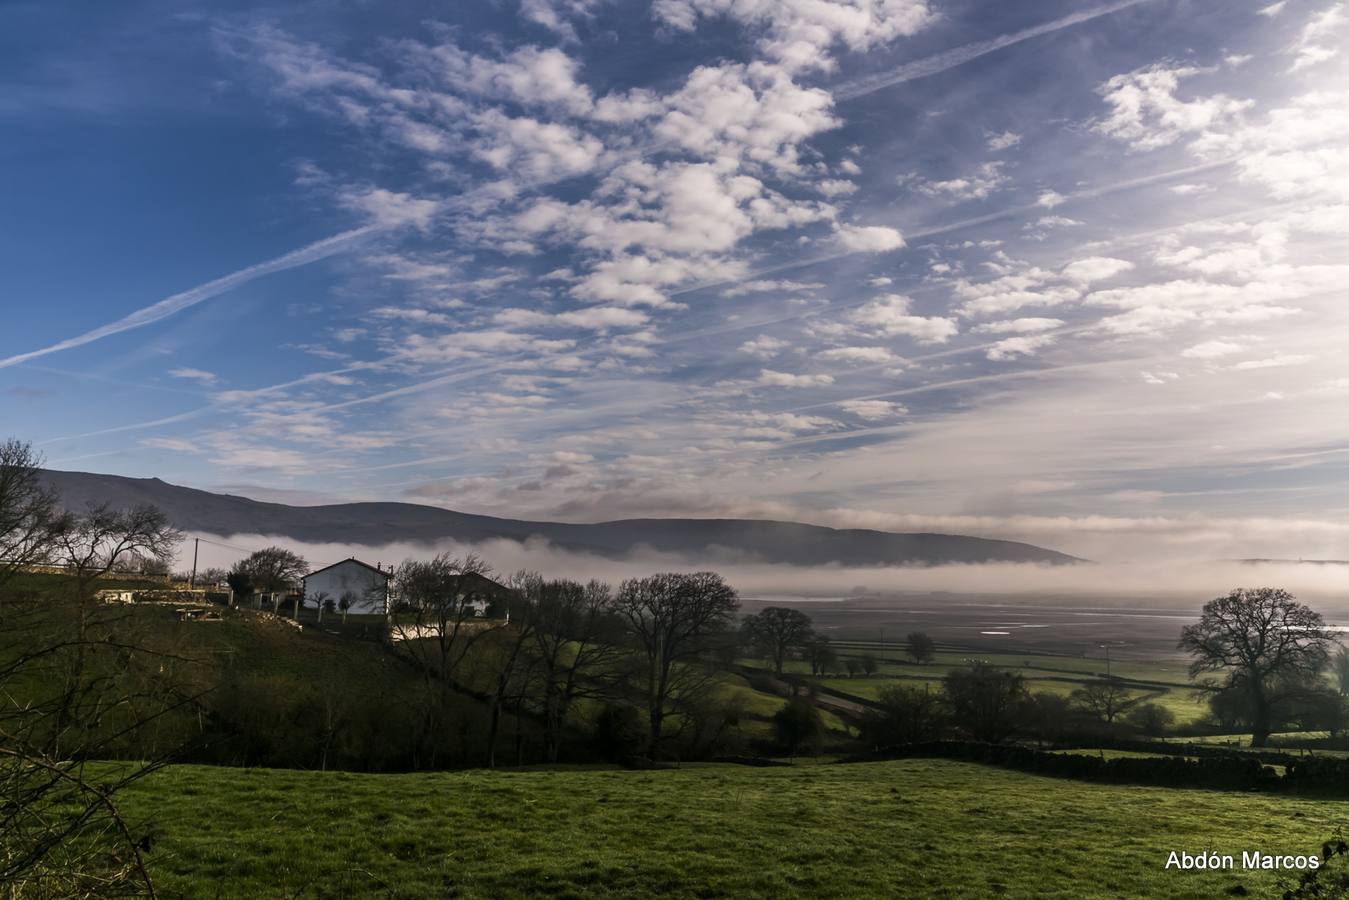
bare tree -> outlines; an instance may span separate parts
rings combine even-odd
[[[1324,669],[1334,637],[1319,614],[1299,602],[1288,592],[1277,588],[1237,589],[1204,605],[1199,623],[1183,628],[1178,646],[1195,657],[1189,671],[1193,679],[1205,673],[1218,673],[1221,679],[1208,685],[1212,690],[1231,689],[1245,696],[1250,705],[1253,748],[1266,745],[1277,705],[1305,688],[1306,682]]]
[[[1107,723],[1113,723],[1116,718],[1134,707],[1144,699],[1143,695],[1136,694],[1117,678],[1103,678],[1097,681],[1093,681],[1072,692],[1071,698],[1078,707],[1092,716]]]
[[[0,606],[0,689],[7,701],[0,709],[0,885],[9,896],[87,898],[155,894],[142,858],[146,839],[122,817],[115,800],[119,791],[158,764],[141,762],[95,778],[85,773],[84,760],[134,752],[139,760],[157,756],[153,733],[166,713],[196,697],[183,698],[180,686],[169,682],[180,659],[139,631],[133,609],[96,600],[95,581],[133,554],[167,561],[179,538],[159,511],[146,507],[125,511],[96,506],[83,515],[54,514],[54,499],[35,488],[36,459],[28,456],[29,473],[11,472],[10,487],[0,498],[0,521],[23,524],[42,519],[44,524],[17,542],[16,567],[46,559],[63,566],[66,575],[45,575],[45,585]],[[10,441],[8,461],[25,464]]]
[[[521,570],[508,581],[509,596],[505,598],[508,624],[487,636],[488,648],[493,651],[490,661],[491,675],[488,695],[489,715],[487,742],[487,767],[495,767],[497,738],[503,711],[508,698],[523,693],[521,685],[528,681],[533,660],[527,650],[533,641],[537,618],[533,613],[542,599],[546,583],[538,573]]]
[[[944,689],[954,724],[975,740],[997,743],[1007,740],[1026,724],[1028,696],[1021,674],[1000,669],[978,662],[967,668],[952,670],[944,677]]]
[[[817,634],[806,643],[804,650],[805,657],[809,664],[813,676],[823,675],[836,669],[838,663],[837,654],[833,649],[829,637]]]
[[[496,595],[496,585],[487,577],[491,570],[483,560],[471,555],[462,559],[443,552],[429,561],[408,560],[398,567],[393,578],[390,629],[392,638],[423,672],[425,692],[420,746],[424,766],[435,766],[436,744],[449,694],[458,686],[456,675],[465,658],[476,642],[491,631],[493,626],[476,621],[476,609]]]
[[[326,606],[331,603],[332,598],[330,593],[326,591],[318,591],[313,596],[317,610],[317,623],[321,625],[323,618],[323,614]]]
[[[67,703],[59,709],[57,720],[58,752],[61,735],[84,719],[83,714],[96,715],[96,711],[79,708],[75,703],[84,697],[78,688],[86,679],[88,659],[99,612],[94,586],[97,580],[115,570],[124,557],[133,554],[168,561],[182,537],[159,509],[147,504],[122,511],[105,504],[91,507],[82,515],[65,514],[61,518],[54,542],[54,557],[67,572],[72,593],[70,606],[65,613],[74,627],[73,652],[67,659],[69,666],[65,673]]]
[[[745,618],[741,625],[742,633],[749,645],[756,648],[771,662],[775,673],[781,676],[786,659],[791,653],[803,650],[815,636],[812,621],[808,615],[798,610],[781,607],[767,607],[758,613]]]
[[[126,557],[136,556],[168,563],[183,536],[168,522],[167,518],[157,507],[142,505],[128,509],[118,509],[109,504],[90,506],[82,515],[65,514],[59,522],[54,547],[55,560],[73,576],[76,597],[87,600],[95,580],[115,571]]]
[[[260,608],[262,593],[290,592],[297,589],[309,568],[307,560],[292,551],[276,546],[272,546],[254,552],[237,565],[238,570],[246,574],[257,599],[255,608]],[[274,602],[274,611],[280,612]]]
[[[541,583],[537,597],[519,614],[531,617],[533,640],[531,652],[535,660],[536,696],[544,724],[545,753],[550,762],[557,761],[564,727],[573,705],[581,699],[607,698],[613,693],[622,651],[622,624],[613,611],[613,593],[608,585],[594,580],[583,586],[577,582],[562,580]]]
[[[30,444],[11,439],[0,443],[0,593],[14,576],[32,566],[49,561],[54,545],[55,532],[60,519],[55,492],[43,485],[41,477],[42,458],[33,451]]]
[[[925,633],[916,631],[908,634],[907,639],[907,653],[917,664],[926,664],[932,661],[935,655],[935,643],[931,637]]]
[[[638,648],[644,669],[638,678],[648,715],[648,754],[655,759],[664,739],[666,720],[687,708],[717,680],[707,658],[719,639],[723,639],[739,605],[737,594],[717,573],[703,572],[692,574],[663,574],[625,581],[620,587],[613,608],[626,624],[628,633]]]
[[[198,587],[207,588],[213,588],[227,582],[228,570],[218,567],[208,567],[198,573],[196,579],[196,583]],[[185,578],[181,580],[189,580]]]

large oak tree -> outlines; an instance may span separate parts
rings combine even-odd
[[[794,652],[803,651],[816,636],[811,618],[799,610],[781,607],[767,607],[758,613],[747,617],[742,624],[742,632],[748,643],[770,661],[776,674],[781,675],[787,658]]]
[[[1204,605],[1199,623],[1183,628],[1178,646],[1195,657],[1190,669],[1192,679],[1209,672],[1222,676],[1211,686],[1243,695],[1249,700],[1253,747],[1265,746],[1278,704],[1305,692],[1307,683],[1324,670],[1334,638],[1319,613],[1299,602],[1288,592],[1278,588],[1237,589]]]

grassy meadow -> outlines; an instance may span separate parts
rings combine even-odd
[[[835,646],[841,662],[869,654],[877,660],[877,669],[871,676],[860,673],[853,676],[834,674],[813,679],[823,687],[864,699],[877,699],[885,687],[900,684],[908,686],[931,685],[934,689],[949,671],[966,667],[975,659],[1022,674],[1028,691],[1067,695],[1107,674],[1105,659],[1032,652],[992,654],[954,648],[939,648],[931,662],[920,665],[908,658],[901,645],[893,644],[882,647],[870,643],[839,641]],[[1113,676],[1127,680],[1135,693],[1172,711],[1177,725],[1189,724],[1208,713],[1207,701],[1190,684],[1184,662],[1174,659],[1129,659],[1112,661],[1109,670]],[[809,665],[802,660],[791,660],[784,670],[797,675],[809,675]],[[745,659],[743,664],[763,667],[763,660]]]
[[[1180,872],[1163,868],[1168,851],[1313,853],[1349,812],[1349,803],[1227,792],[1093,785],[947,761],[909,760],[849,765],[809,764],[767,769],[710,765],[651,771],[582,768],[383,775],[175,766],[153,774],[122,796],[124,811],[136,821],[153,823],[156,840],[150,859],[162,896],[188,898],[324,898],[367,896],[398,898],[655,895],[673,897],[1215,897],[1239,885],[1255,896],[1274,896],[1279,875],[1267,872]]]

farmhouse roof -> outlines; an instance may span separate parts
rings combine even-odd
[[[303,576],[304,580],[331,569],[349,563],[353,563],[379,575],[386,579],[390,578],[392,573],[359,560],[354,557],[351,557],[313,571]]]

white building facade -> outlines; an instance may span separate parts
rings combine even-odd
[[[353,557],[310,573],[303,578],[305,602],[323,604],[329,599],[339,611],[346,604],[346,612],[361,614],[386,614],[388,610],[388,585],[391,572],[358,560]]]

